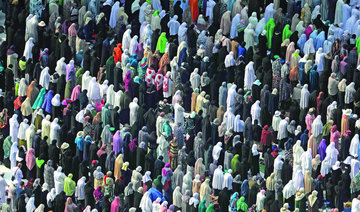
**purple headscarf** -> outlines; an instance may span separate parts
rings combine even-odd
[[[71,62],[67,65],[66,66],[66,82],[68,82],[70,80],[76,81],[74,80],[76,79],[75,74],[76,72],[74,67],[74,63],[73,61],[69,61]]]
[[[319,145],[318,149],[318,153],[320,156],[320,160],[323,161],[326,156],[326,140],[324,139],[322,139]]]
[[[135,54],[137,55],[137,60],[140,61],[143,57],[144,50],[143,46],[143,42],[140,42],[137,46],[135,50]]]
[[[102,187],[100,186],[99,185],[95,191],[94,189],[93,195],[95,196],[95,200],[97,201],[101,200],[102,196],[103,198],[103,193],[101,191]]]
[[[11,45],[9,49],[7,51],[7,55],[10,55],[15,53],[15,46],[13,45]]]
[[[123,142],[120,135],[120,130],[117,130],[113,137],[113,150],[115,153],[115,155],[119,155],[117,154],[121,151],[123,143]]]
[[[131,77],[131,73],[129,71],[128,74],[127,72],[124,80],[125,84],[125,89],[126,91],[129,90],[129,85],[132,79]]]

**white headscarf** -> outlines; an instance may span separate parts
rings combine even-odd
[[[300,106],[301,109],[307,108],[309,104],[309,99],[310,93],[308,89],[308,85],[306,83],[301,90]]]
[[[321,121],[321,117],[322,116],[318,115],[313,122],[311,128],[311,133],[316,137],[321,134],[322,134],[323,125]]]
[[[248,63],[245,68],[244,84],[244,88],[248,90],[249,91],[251,91],[251,87],[253,83],[256,79],[255,72],[254,74],[254,69],[253,65],[254,65],[253,61],[252,61]]]

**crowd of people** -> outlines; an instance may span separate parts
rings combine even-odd
[[[360,127],[360,5],[354,0],[204,0],[3,0],[1,5],[5,15],[6,39],[0,41],[0,147],[0,162],[11,170],[11,178],[0,172],[0,203],[2,212],[76,212],[113,212],[124,211],[165,212],[204,212],[223,211],[250,212],[360,211],[360,141],[359,137]]]

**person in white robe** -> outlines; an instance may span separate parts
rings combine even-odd
[[[86,182],[85,184],[86,177],[84,176],[82,177],[77,181],[77,185],[75,191],[75,197],[76,197],[78,201],[82,201],[85,200],[85,186]]]
[[[289,122],[289,118],[287,117],[284,119],[283,119],[280,121],[278,130],[277,139],[280,140],[287,138],[288,134],[287,127],[289,123],[287,122]]]
[[[50,77],[50,75],[48,71],[49,71],[49,67],[44,68],[42,71],[41,71],[39,83],[41,86],[47,90],[49,89]]]
[[[355,92],[356,94],[355,84],[356,83],[352,82],[347,86],[346,87],[345,92],[345,96],[344,100],[345,104],[349,104],[353,102],[354,101],[354,97],[353,96]]]
[[[254,30],[255,25],[254,27],[251,23],[245,28],[244,33],[244,40],[246,43],[245,48],[248,49],[249,47],[253,47],[255,44],[255,38],[256,34]]]
[[[232,111],[228,109],[224,114],[224,118],[223,118],[226,124],[226,130],[228,130],[233,129],[234,125],[235,116]]]
[[[251,113],[250,111],[252,118],[252,123],[254,126],[255,120],[258,120],[258,124],[260,127],[260,113],[261,111],[260,102],[258,99],[251,107]]]
[[[174,107],[175,115],[174,122],[174,126],[179,126],[180,123],[180,126],[183,126],[184,122],[184,115],[185,109],[178,103],[176,103]]]
[[[266,198],[265,193],[266,195],[266,191],[265,190],[261,190],[261,191],[257,193],[256,200],[256,210],[258,211],[262,211],[264,208],[264,203]]]
[[[226,99],[226,104],[227,110],[231,110],[232,113],[236,112],[235,111],[236,98],[237,90],[236,92],[237,86],[236,84],[232,84],[230,88],[228,89]],[[223,84],[224,86],[224,81]],[[226,87],[226,84],[225,85]]]
[[[85,72],[82,77],[82,82],[81,91],[87,90],[88,92],[90,82],[92,78],[90,75],[90,72],[89,71],[85,71]]]
[[[222,166],[220,165],[216,168],[218,169],[215,169],[213,177],[212,184],[213,189],[220,190],[222,190],[224,187],[224,175],[222,170]]]
[[[306,83],[301,90],[300,105],[300,109],[304,109],[308,107],[309,103],[309,99],[310,93],[308,89],[308,85]]]
[[[357,134],[355,134],[351,141],[349,150],[349,154],[354,157],[356,156],[354,155],[359,155],[359,144],[360,140],[359,139],[359,135]]]
[[[311,128],[311,132],[315,137],[319,137],[317,136],[322,135],[323,125],[323,123],[321,121],[321,115],[318,115],[313,122]]]
[[[312,168],[311,164],[312,160],[312,153],[311,155],[312,150],[311,148],[307,148],[309,149],[301,155],[301,165],[303,174],[304,176],[307,171],[312,172]]]
[[[304,188],[304,176],[300,167],[298,167],[297,169],[296,167],[296,171],[293,175],[294,186],[296,190],[297,191],[298,191],[302,188]]]
[[[324,160],[321,163],[320,174],[323,176],[325,176],[330,172],[331,168],[330,162],[329,159],[330,159],[327,155]]]
[[[22,180],[23,178],[23,173],[21,169],[22,168],[22,164],[20,162],[19,164],[11,169],[12,174],[14,178],[14,182],[18,183],[15,185],[18,186]]]
[[[219,161],[217,160],[219,159],[222,148],[222,142],[218,142],[213,148],[212,154],[213,160]]]
[[[58,143],[60,140],[60,125],[58,123],[58,118],[55,118],[51,124],[50,127],[50,142],[53,142],[51,141],[56,140]]]
[[[256,79],[255,73],[254,70],[254,63],[255,62],[251,61],[246,65],[245,69],[244,84],[244,89],[247,89],[247,91],[251,91],[251,87],[253,83]]]
[[[33,55],[32,54],[32,49],[34,45],[34,42],[32,37],[31,36],[27,42],[26,42],[24,51],[23,56],[25,56],[26,60],[31,59],[32,59]]]
[[[199,74],[198,73],[199,69],[197,68],[196,67],[192,73],[191,72],[190,79],[191,87],[193,90],[194,92],[196,88],[199,88],[200,84],[200,78],[201,78]]]
[[[122,49],[124,52],[127,48],[127,51],[130,47],[131,37],[131,29],[127,29],[124,33],[123,35],[122,42]]]
[[[135,52],[135,50],[139,43],[138,42],[138,37],[136,34],[131,40],[129,50],[130,55],[133,55]]]
[[[27,95],[27,91],[28,85],[27,86],[25,78],[22,78],[20,81],[18,91],[18,96],[19,96],[23,97]]]
[[[65,75],[66,73],[66,67],[65,58],[64,57],[60,58],[57,62],[57,64],[55,70],[58,74],[60,76]],[[83,84],[84,86],[84,83]]]
[[[54,173],[54,179],[55,185],[56,195],[60,194],[63,190],[64,192],[64,181],[66,177],[66,175],[62,172],[62,168],[60,165]]]
[[[230,34],[230,38],[233,39],[237,37],[238,35],[238,26],[241,22],[241,18],[240,14],[236,14],[233,18],[231,24]]]
[[[26,140],[26,129],[28,129],[29,128],[28,119],[24,119],[23,122],[20,123],[18,137],[19,140],[24,140],[22,141]]]
[[[12,143],[17,142],[18,136],[19,127],[19,123],[17,119],[19,115],[15,114],[9,119],[10,129],[10,134],[9,134],[11,137],[11,141],[14,142]]]
[[[184,21],[180,26],[178,32],[178,42],[180,45],[183,41],[187,42],[187,25]]]
[[[283,196],[285,200],[289,199],[291,197],[296,194],[296,189],[294,185],[294,181],[292,180],[291,180],[284,186],[283,191]]]
[[[359,155],[355,155],[355,157],[353,160],[352,158],[350,163],[351,167],[351,169],[350,176],[352,180],[360,171],[360,163],[357,156]]]
[[[49,144],[50,144],[50,137],[49,137],[50,135],[51,117],[50,115],[46,115],[46,116],[42,121],[41,125],[42,127],[41,137],[43,140],[46,136],[47,138],[46,142]]]
[[[335,164],[338,159],[339,152],[338,151],[335,147],[335,143],[334,142],[330,142],[330,144],[326,149],[326,157],[330,158],[329,159],[329,162],[330,166],[336,165]]]
[[[29,128],[26,129],[26,141],[27,149],[33,148],[32,147],[32,140],[35,135],[35,126],[34,124],[30,124]]]
[[[10,155],[9,157],[11,168],[12,169],[17,166],[16,161],[16,156],[19,150],[18,146],[18,142],[17,141],[13,143],[10,150]]]
[[[175,36],[177,35],[179,30],[180,24],[177,20],[178,20],[178,16],[176,15],[175,15],[171,18],[170,19],[170,20],[167,25],[169,29],[169,32],[170,36]]]
[[[96,80],[96,79],[94,76],[91,80],[90,84],[89,85],[89,89],[87,94],[89,99],[90,100],[94,103],[99,102],[101,101],[100,86]]]
[[[239,114],[235,116],[234,123],[234,132],[237,133],[243,132],[244,125],[244,121],[240,119],[242,118],[241,117]]]
[[[5,179],[4,178],[4,172],[0,172],[0,204],[1,204],[5,203],[7,198],[6,193],[6,189],[8,185]]]
[[[304,54],[314,54],[315,52],[314,43],[313,38],[308,38],[310,39],[306,41],[304,45],[303,50]]]
[[[141,208],[143,212],[152,212],[152,200],[150,198],[150,192],[148,191],[146,192],[145,192],[141,199],[139,208]]]
[[[231,191],[232,189],[232,184],[233,178],[231,174],[232,174],[232,170],[230,169],[228,169],[227,173],[224,174],[224,177],[223,186],[221,187],[226,188],[227,188],[227,190]]]
[[[129,104],[130,112],[130,126],[131,126],[136,122],[137,118],[137,112],[139,108],[138,102],[138,98],[135,97],[131,103]]]

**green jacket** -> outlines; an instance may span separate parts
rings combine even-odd
[[[81,85],[82,87],[82,77],[84,72],[82,67],[80,68],[76,71],[75,77],[76,75],[76,82],[75,80],[76,85]]]
[[[40,92],[37,97],[32,107],[33,110],[34,108],[34,110],[38,108],[42,108],[41,107],[43,103],[45,94],[46,94],[46,89],[44,88],[43,87],[40,91]]]
[[[268,49],[271,49],[272,40],[273,32],[274,34],[275,23],[273,18],[270,18],[265,27],[266,32],[266,36],[268,43]]]
[[[64,184],[64,191],[67,197],[68,196],[72,196],[75,192],[76,185],[75,181],[72,180],[73,174],[70,173],[66,179],[65,177]]]
[[[284,27],[282,35],[282,41],[286,40],[286,39],[290,38],[291,34],[292,36],[292,31],[290,29],[290,25],[288,24]]]
[[[243,197],[241,197],[237,202],[237,209],[238,211],[243,210],[241,211],[247,212],[248,210],[248,206],[245,202],[245,198]]]
[[[166,34],[167,33],[163,32],[158,39],[157,43],[156,50],[160,50],[158,51],[163,54],[164,52],[165,54],[166,45],[167,41]]]

